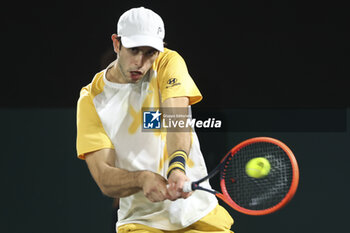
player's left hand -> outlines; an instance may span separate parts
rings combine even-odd
[[[189,181],[189,179],[185,174],[185,173],[178,169],[176,169],[171,172],[169,177],[168,180],[168,191],[170,198],[168,199],[173,201],[176,200],[180,198],[188,198],[192,193],[193,192],[185,193],[187,192],[183,192],[183,186],[186,181]]]

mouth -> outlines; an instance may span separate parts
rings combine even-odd
[[[130,76],[132,80],[139,80],[143,75],[144,74],[140,71],[130,71]]]

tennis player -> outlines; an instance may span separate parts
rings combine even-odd
[[[164,109],[175,109],[179,108],[190,109],[190,106],[200,101],[202,96],[189,74],[183,58],[175,51],[165,48],[163,40],[165,35],[164,24],[160,16],[148,9],[141,7],[129,10],[120,17],[117,27],[117,33],[111,36],[117,59],[105,69],[97,73],[90,84],[82,88],[77,107],[77,149],[78,157],[85,160],[93,177],[103,194],[115,198],[120,198],[117,227],[117,232],[230,232],[233,220],[226,210],[219,205],[215,196],[206,192],[197,191],[192,193],[182,192],[184,181],[200,179],[208,174],[196,134],[191,130],[184,132],[144,132],[143,127],[143,108]],[[153,120],[158,120],[161,113],[153,112]],[[210,184],[207,182],[202,186],[210,188]]]

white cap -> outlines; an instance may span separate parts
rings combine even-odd
[[[164,23],[160,16],[151,10],[141,7],[131,9],[122,14],[118,22],[117,29],[118,27],[117,33],[121,38],[122,43],[124,47],[128,48],[144,46],[149,46],[154,48],[163,53],[164,49],[163,41],[165,34]]]

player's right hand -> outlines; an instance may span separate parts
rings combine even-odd
[[[183,186],[186,181],[189,181],[188,177],[185,174],[185,173],[178,169],[174,169],[170,174],[169,178],[168,179],[169,186],[168,187],[168,191],[170,198],[170,200],[174,201],[180,198],[185,198],[185,199],[192,195],[192,192],[186,193],[187,192],[183,192]]]
[[[158,174],[150,171],[144,171],[141,176],[141,183],[143,192],[146,198],[150,200],[152,202],[158,202],[163,201],[170,198],[169,197],[167,186],[168,182],[165,178]]]

